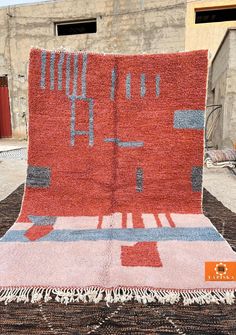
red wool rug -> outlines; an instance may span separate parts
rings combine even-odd
[[[29,133],[28,168],[23,204],[17,221],[0,241],[0,300],[5,302],[16,301],[33,302],[55,298],[58,302],[85,301],[98,302],[103,299],[108,303],[134,299],[143,303],[157,301],[164,303],[173,303],[183,300],[184,304],[219,302],[233,303],[236,277],[235,270],[236,255],[202,212],[202,181],[204,117],[207,71],[207,51],[157,55],[107,55],[80,53],[58,52],[33,49],[30,54],[29,77]]]

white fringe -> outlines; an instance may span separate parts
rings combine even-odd
[[[217,290],[191,290],[187,291],[161,290],[145,288],[125,288],[121,287],[112,289],[105,289],[97,287],[93,287],[77,289],[51,288],[33,287],[35,288],[6,288],[0,289],[0,302],[4,302],[5,305],[11,302],[28,302],[35,303],[41,301],[47,302],[53,299],[58,302],[66,304],[73,302],[92,302],[97,303],[101,301],[105,301],[108,307],[110,303],[124,302],[132,300],[145,304],[153,302],[158,302],[162,304],[168,303],[173,304],[182,300],[184,305],[190,305],[195,303],[200,305],[214,303],[218,304],[220,303],[233,304],[235,300],[235,291],[231,289]]]

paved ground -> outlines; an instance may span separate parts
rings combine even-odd
[[[27,141],[23,140],[7,139],[0,139],[0,152],[10,150],[16,149],[23,148],[27,147]]]
[[[20,185],[25,181],[27,164],[26,163],[26,153],[27,141],[20,141],[1,139],[0,144],[0,201],[7,197],[11,193]],[[214,168],[210,169],[204,168],[203,184],[205,188],[228,208],[232,211],[236,213],[236,178],[227,168],[219,169]]]
[[[205,188],[228,208],[232,211],[236,213],[236,176],[226,168],[215,168],[209,169],[205,167],[203,177],[203,184]]]
[[[18,141],[10,139],[1,139],[0,142],[0,201],[7,197],[11,193],[21,184],[25,181],[27,164],[26,163],[26,156],[25,154],[27,145],[27,141]]]

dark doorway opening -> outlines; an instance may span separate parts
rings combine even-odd
[[[8,81],[8,77],[6,76],[0,76],[0,138],[7,138],[12,137],[11,118],[9,100]]]

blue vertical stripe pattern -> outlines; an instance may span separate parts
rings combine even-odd
[[[70,90],[70,67],[71,55],[69,54],[67,54],[66,67],[66,92],[67,96],[69,96]]]
[[[158,97],[160,94],[160,75],[156,75],[156,96]]]
[[[115,96],[115,91],[116,79],[117,75],[116,72],[116,68],[114,68],[112,69],[111,78],[111,86],[110,99],[113,100],[114,100]]]
[[[142,73],[140,77],[140,82],[141,86],[140,89],[140,93],[141,97],[144,97],[146,93],[146,77],[144,73]]]
[[[71,128],[70,133],[71,137],[70,142],[71,142],[71,146],[74,146],[75,142],[75,109],[76,99],[74,98],[75,99],[71,99]]]
[[[77,95],[77,91],[78,75],[78,54],[74,54],[74,68],[73,73],[74,71],[73,86],[73,95],[75,96]]]
[[[131,98],[131,75],[129,72],[126,77],[126,98],[129,99]]]
[[[63,51],[62,53],[61,51],[59,60],[58,65],[58,90],[62,90],[62,70],[64,61],[64,57],[65,55]]]
[[[86,53],[83,54],[82,63],[82,69],[81,82],[82,80],[81,84],[82,96],[84,99],[86,96],[86,79],[87,63],[87,59],[88,57]]]
[[[51,52],[50,59],[50,90],[54,90],[54,75],[55,59],[55,52]]]
[[[90,99],[89,102],[89,146],[93,146],[94,142],[94,123],[93,106],[94,104],[93,99]]]
[[[47,54],[45,50],[42,50],[41,55],[41,84],[40,82],[41,89],[45,89],[45,85],[46,81],[45,82],[46,72],[46,58]]]

